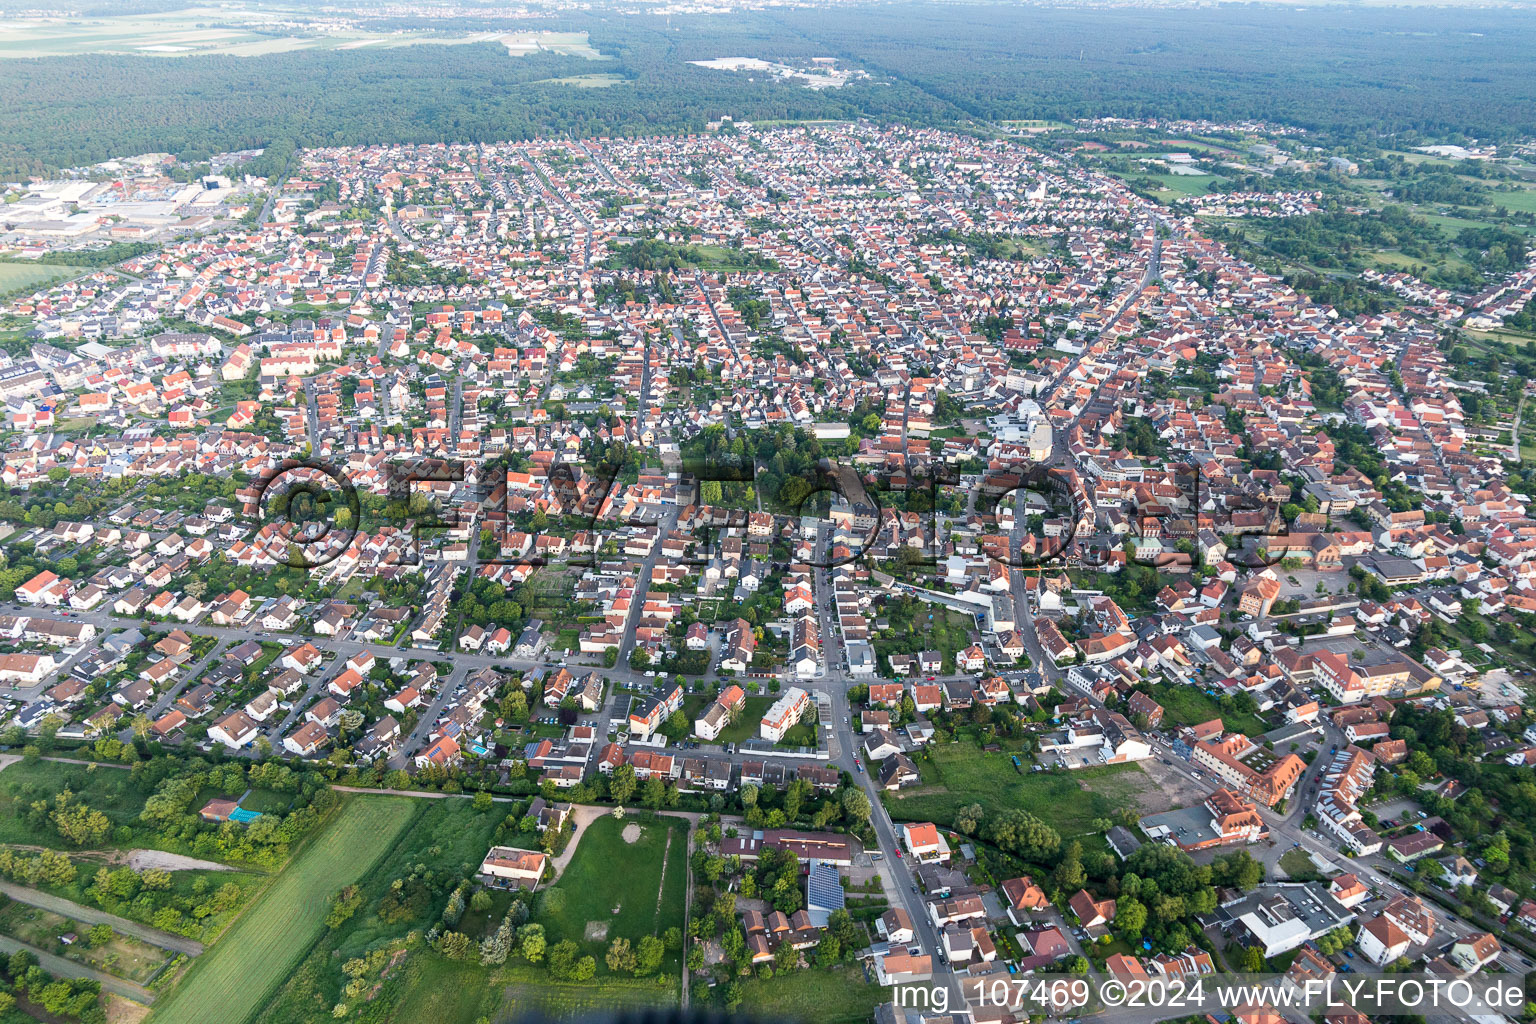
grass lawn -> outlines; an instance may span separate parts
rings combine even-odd
[[[1196,196],[1206,194],[1210,189],[1210,185],[1223,179],[1207,174],[1195,174],[1191,175],[1166,173],[1168,174],[1155,174],[1133,175],[1138,178],[1143,177],[1153,180],[1161,184],[1164,191]]]
[[[241,807],[255,812],[267,814],[285,814],[292,804],[294,797],[290,794],[286,794],[260,789],[253,789],[241,800]]]
[[[622,821],[611,816],[601,817],[586,827],[573,858],[555,886],[566,894],[565,906],[557,913],[541,913],[535,918],[545,924],[550,944],[569,939],[580,944],[584,953],[597,957],[599,976],[607,976],[604,954],[611,939],[622,936],[636,942],[645,935],[661,935],[668,927],[681,926],[685,886],[687,821],[676,818],[645,818],[628,814]],[[587,940],[588,924],[607,925],[607,938]],[[638,825],[642,836],[633,844],[624,842],[623,831],[628,825]]]
[[[747,696],[743,708],[736,721],[726,726],[714,742],[722,745],[728,743],[741,743],[758,737],[761,718],[774,701],[775,696]]]
[[[1280,856],[1279,866],[1286,874],[1288,878],[1295,880],[1322,879],[1322,875],[1318,871],[1310,856],[1302,849],[1296,848],[1287,851]]]
[[[1195,725],[1220,717],[1226,730],[1238,731],[1250,736],[1257,736],[1270,728],[1257,715],[1237,713],[1228,714],[1221,711],[1217,701],[1194,685],[1179,685],[1164,684],[1153,687],[1153,697],[1165,710],[1164,722],[1182,725]]]
[[[351,798],[322,832],[306,845],[256,902],[231,926],[219,943],[199,957],[184,980],[154,1012],[155,1024],[200,1024],[208,1019],[210,1007],[219,1007],[218,1017],[229,1024],[241,1024],[266,1005],[272,992],[285,980],[322,932],[326,898],[345,885],[360,879],[391,846],[415,816],[420,805],[408,798],[361,796]]]
[[[920,764],[925,765],[925,785],[907,792],[886,794],[886,803],[893,819],[900,821],[931,821],[946,826],[951,823],[956,809],[974,802],[990,812],[1014,808],[1027,811],[1059,830],[1064,840],[1090,833],[1093,819],[1110,816],[1117,808],[1136,805],[1136,797],[1157,787],[1135,764],[1096,766],[1070,771],[1016,772],[1008,753],[987,753],[970,744],[958,743],[935,747]],[[938,788],[928,784],[927,768],[936,769]]]
[[[777,746],[788,748],[795,748],[808,747],[813,748],[817,746],[817,725],[812,722],[801,721],[787,731]]]
[[[755,978],[742,980],[743,1000],[740,1013],[761,1019],[810,1024],[860,1024],[870,1019],[876,1006],[890,999],[890,990],[868,982],[855,967],[844,965],[831,970],[805,969],[777,976],[765,981]]]

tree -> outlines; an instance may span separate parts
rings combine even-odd
[[[667,945],[664,940],[655,936],[648,935],[642,937],[636,947],[634,973],[638,975],[650,975],[660,969],[665,956]],[[680,931],[677,938],[680,947],[681,941]]]
[[[1081,844],[1075,840],[1068,845],[1052,876],[1058,890],[1069,893],[1082,888],[1086,880],[1086,873],[1081,862]]]
[[[573,980],[579,949],[573,940],[564,940],[549,948],[547,956],[549,970],[552,976],[558,980]]]
[[[454,931],[447,931],[439,938],[439,952],[448,959],[461,961],[468,959],[472,944],[470,938],[462,933]]]
[[[1019,809],[1008,809],[987,820],[982,836],[1006,851],[1027,860],[1045,860],[1055,854],[1060,847],[1061,840],[1058,832],[1035,816]]]
[[[605,961],[610,971],[614,973],[629,972],[636,972],[637,958],[628,939],[621,937],[616,937],[611,942],[605,957]]]
[[[622,805],[630,800],[634,793],[637,785],[637,780],[634,768],[629,764],[623,764],[614,770],[609,781],[609,792],[615,802]]]
[[[1263,949],[1256,946],[1249,946],[1244,949],[1242,957],[1242,965],[1245,972],[1251,974],[1259,973],[1263,969],[1264,963]]]
[[[867,795],[861,789],[850,787],[844,791],[842,801],[843,808],[848,817],[861,826],[868,822],[871,812],[871,805]]]
[[[1130,942],[1140,938],[1147,921],[1147,907],[1134,897],[1123,897],[1117,901],[1114,925],[1120,935]]]
[[[954,814],[951,825],[958,831],[967,835],[975,835],[983,819],[984,811],[980,803],[972,803],[958,809]]]
[[[1248,891],[1257,887],[1264,877],[1264,866],[1252,857],[1248,851],[1240,850],[1215,858],[1212,864],[1212,881],[1215,885],[1233,887],[1243,891]]]
[[[87,938],[88,944],[93,948],[101,948],[110,943],[114,935],[112,927],[106,923],[98,923],[89,930]]]
[[[654,774],[646,778],[643,789],[643,803],[653,810],[658,809],[665,803],[667,786],[659,776]]]
[[[493,798],[491,793],[487,791],[481,791],[476,793],[472,800],[472,805],[474,810],[479,813],[484,813],[490,811],[493,806]]]
[[[543,925],[536,923],[530,923],[522,926],[518,933],[518,943],[521,954],[529,963],[538,963],[545,957],[547,941]]]

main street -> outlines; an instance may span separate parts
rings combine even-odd
[[[913,861],[902,856],[896,829],[882,801],[881,792],[867,766],[861,764],[859,740],[851,724],[852,710],[847,694],[851,681],[843,667],[846,663],[836,619],[830,571],[826,568],[833,530],[827,522],[818,525],[816,566],[813,576],[813,592],[821,623],[825,671],[814,686],[831,697],[832,719],[827,725],[832,736],[830,763],[849,773],[869,799],[871,810],[870,823],[875,835],[879,856],[875,864],[891,904],[903,908],[912,922],[916,945],[934,960],[934,983],[950,988],[951,1006],[960,1007],[966,1005],[958,976],[943,963],[941,939],[930,917],[912,871]]]

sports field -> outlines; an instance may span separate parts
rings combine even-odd
[[[152,1024],[202,1024],[213,1019],[228,1024],[243,1024],[267,1003],[268,997],[288,977],[322,931],[327,898],[345,885],[359,880],[388,849],[413,818],[418,805],[409,798],[359,796],[351,798],[335,819],[300,852],[276,880],[197,962],[172,995],[154,1009]]]

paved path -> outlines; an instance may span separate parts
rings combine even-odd
[[[63,958],[6,936],[0,935],[0,953],[10,954],[24,949],[36,956],[42,968],[55,976],[73,978],[84,978],[98,981],[104,991],[114,993],[147,1005],[154,1003],[155,994],[142,986],[115,977],[74,961]]]
[[[164,949],[195,956],[203,952],[204,946],[200,942],[79,904],[61,897],[0,879],[0,893],[17,901],[89,924],[107,923],[116,931]]]

